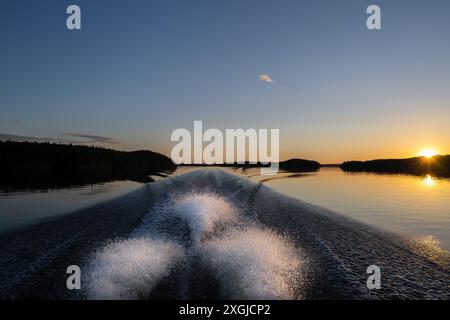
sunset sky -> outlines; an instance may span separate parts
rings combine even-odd
[[[374,1],[226,0],[95,1],[75,0],[68,1],[19,0],[0,1],[0,137],[51,138],[55,141],[96,143],[108,147],[128,150],[149,149],[170,155],[170,134],[176,128],[192,129],[194,120],[202,120],[206,128],[280,128],[281,159],[300,157],[327,163],[378,158],[416,156],[424,149],[431,149],[443,154],[450,154],[450,0],[420,1]],[[66,27],[66,7],[77,3],[82,9],[82,31],[69,31]],[[382,9],[382,30],[372,32],[366,28],[366,7],[377,3]]]

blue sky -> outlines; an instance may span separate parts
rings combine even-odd
[[[443,153],[450,153],[450,89],[450,2],[445,0],[423,1],[330,1],[245,0],[77,1],[14,0],[0,2],[0,133],[33,137],[96,141],[100,144],[121,149],[149,149],[170,154],[170,133],[177,128],[192,128],[193,120],[203,120],[206,128],[280,128],[281,158],[302,157],[327,162],[384,157],[413,156],[422,148],[434,148]],[[382,11],[382,31],[369,31],[366,27],[366,9],[369,4],[378,4]],[[66,30],[66,9],[69,4],[78,4],[82,11],[82,31]],[[258,79],[261,74],[268,74],[275,82],[267,83]]]

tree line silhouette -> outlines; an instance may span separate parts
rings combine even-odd
[[[405,174],[409,174],[421,176],[429,174],[438,177],[450,177],[450,155],[442,155],[429,158],[422,157],[418,157],[403,159],[385,159],[366,161],[349,161],[345,162],[340,166],[342,170],[350,172],[363,172],[361,171],[370,172],[382,173]]]
[[[175,167],[170,158],[158,153],[150,151],[137,151],[129,152],[119,151],[93,146],[87,146],[66,144],[4,141],[0,143],[0,188],[5,189],[36,188],[59,187],[90,184],[116,180],[132,180],[144,182],[152,180],[147,176],[153,172],[168,171],[173,170]]]
[[[89,146],[43,142],[26,142],[0,141],[0,189],[4,190],[29,189],[43,189],[67,187],[119,180],[130,180],[142,182],[152,181],[149,174],[166,171],[171,171],[176,168],[171,159],[161,154],[150,151],[134,151],[130,152],[120,151],[93,146]],[[366,172],[421,175],[429,174],[438,177],[450,177],[450,155],[436,156],[431,158],[419,157],[404,159],[385,159],[366,161],[348,161],[341,164],[340,169],[349,172]],[[291,159],[279,163],[280,169],[302,172],[318,170],[321,166],[319,162],[301,159]],[[258,167],[265,166],[260,163],[254,164],[247,163],[243,164],[216,165],[220,166],[243,167]]]

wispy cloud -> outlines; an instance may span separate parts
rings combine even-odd
[[[27,142],[53,142],[70,143],[70,141],[65,139],[55,138],[38,137],[26,136],[11,134],[0,134],[0,141],[6,141]]]
[[[111,137],[101,136],[79,133],[64,133],[65,136],[77,139],[63,138],[39,137],[25,136],[10,134],[0,134],[0,141],[8,141],[6,140],[21,142],[51,142],[56,143],[79,144],[120,144],[121,142],[116,139]]]
[[[272,78],[269,75],[265,74],[261,74],[259,77],[260,80],[265,82],[268,83],[272,84],[273,82]]]
[[[64,133],[65,136],[67,136],[75,138],[80,138],[85,140],[84,143],[95,143],[114,144],[118,144],[122,143],[118,140],[112,137],[94,135],[79,133]]]

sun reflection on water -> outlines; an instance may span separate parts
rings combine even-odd
[[[436,185],[436,179],[435,179],[430,175],[429,174],[424,178],[422,180],[422,184],[428,187],[431,187]]]

